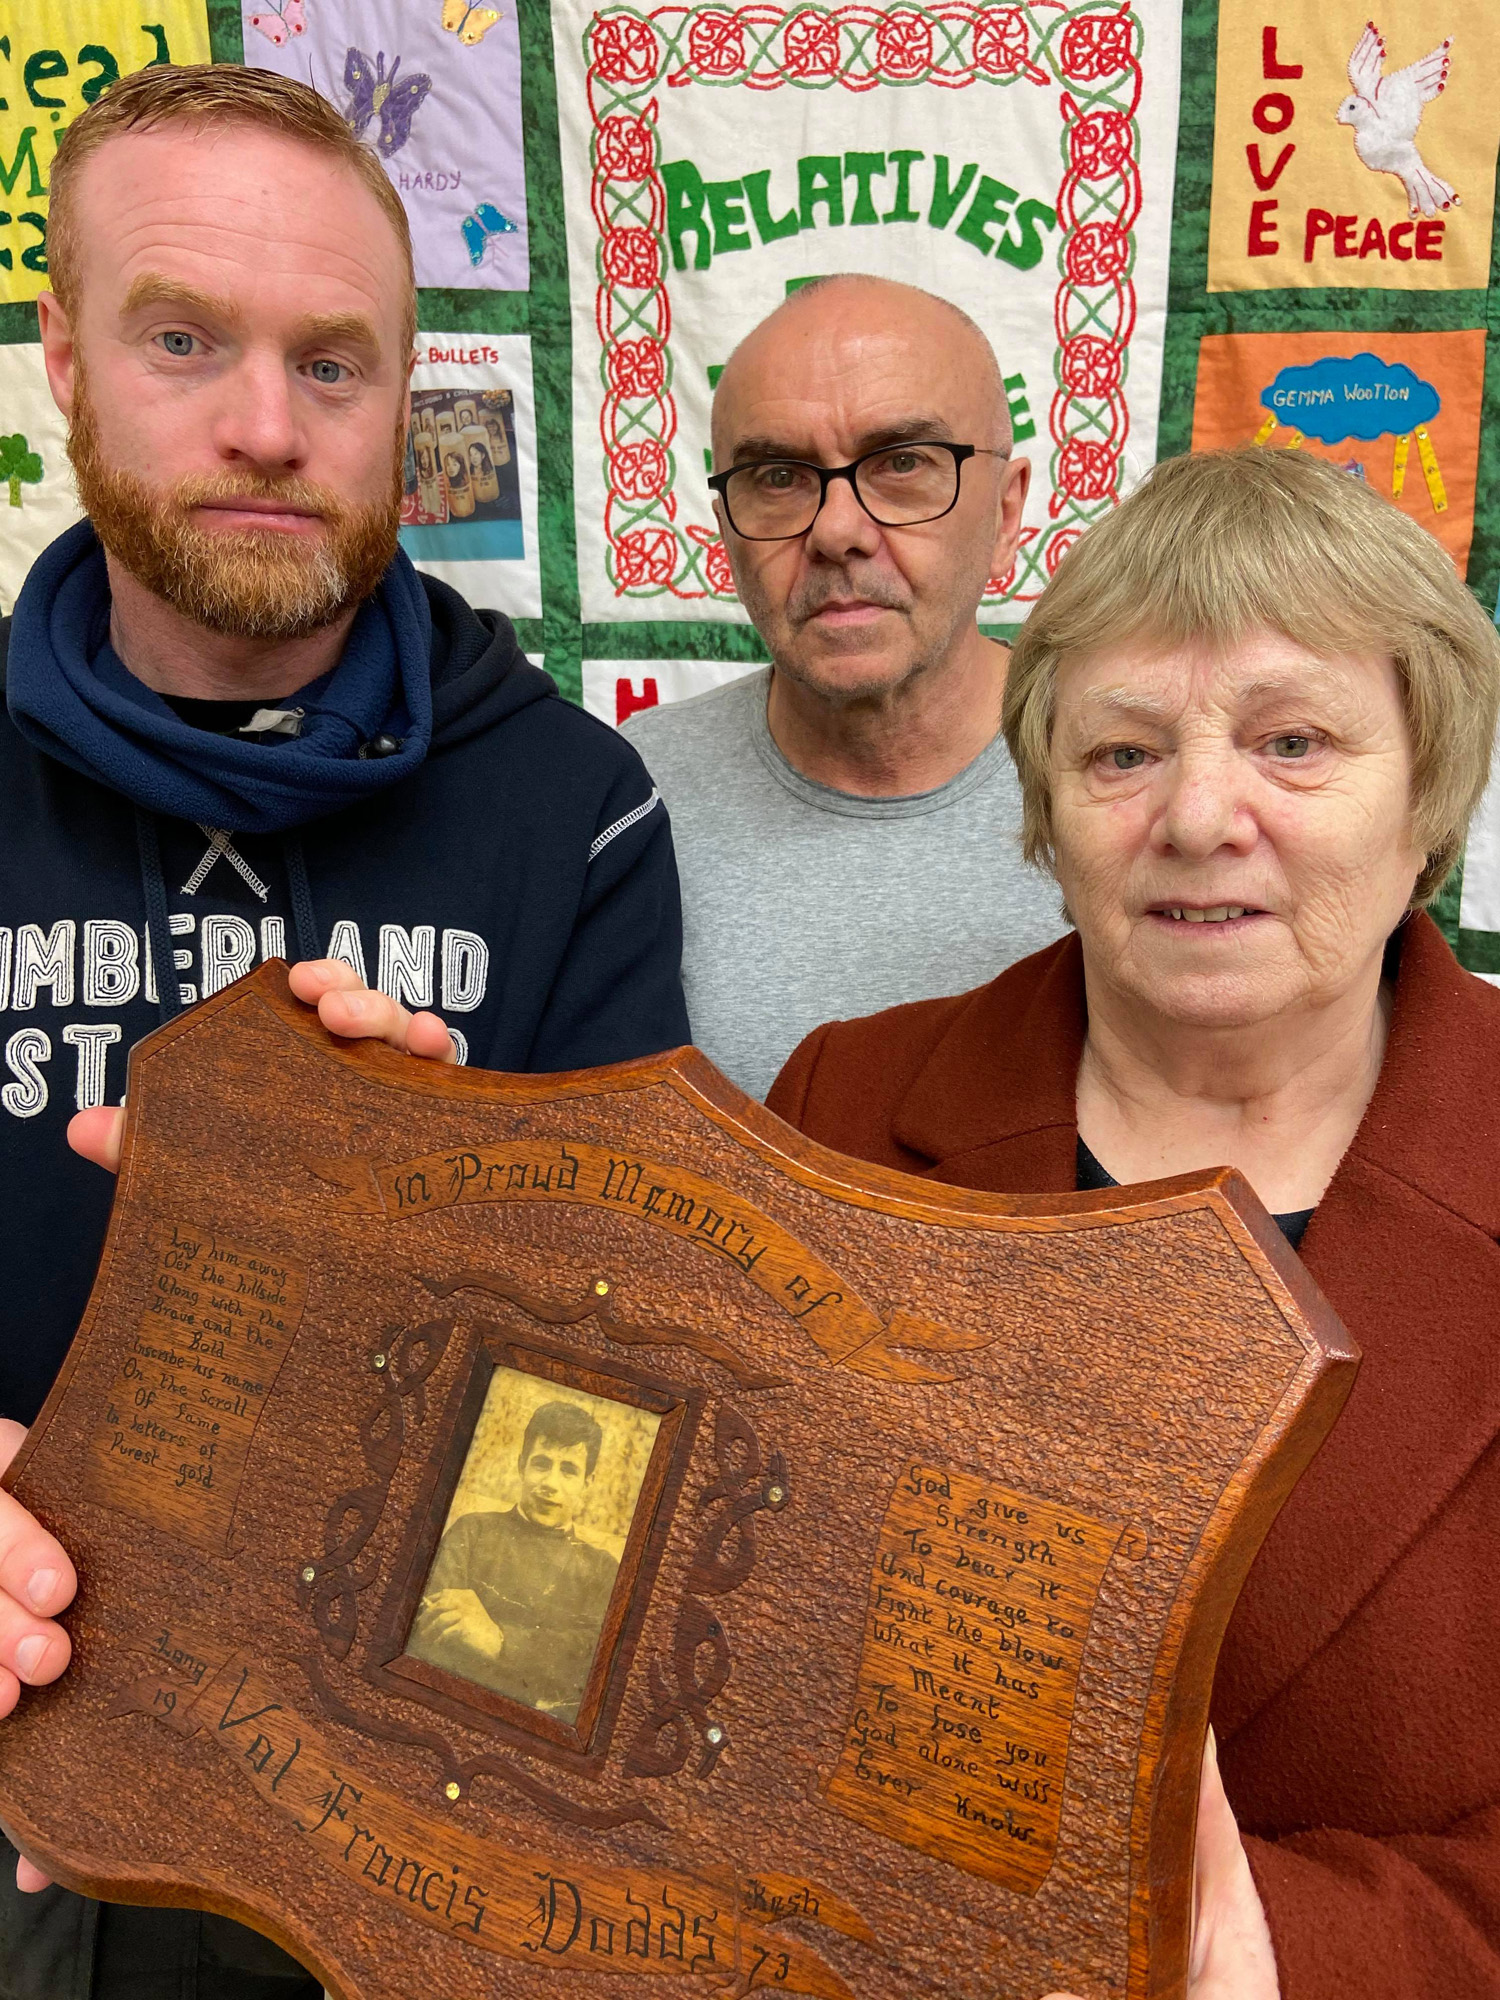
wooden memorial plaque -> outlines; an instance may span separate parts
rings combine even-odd
[[[1246,1185],[1228,1171],[1062,1199],[985,1196],[857,1164],[807,1141],[734,1089],[696,1052],[564,1076],[504,1077],[430,1065],[330,1037],[270,965],[150,1037],[131,1057],[127,1150],[105,1254],[84,1324],[9,1483],[75,1555],[74,1668],[0,1728],[0,1818],[34,1860],[89,1895],[226,1911],[282,1942],[342,2000],[574,2000],[777,1988],[826,2000],[1034,2000],[1059,1987],[1099,2000],[1183,1992],[1197,1777],[1215,1655],[1233,1600],[1266,1528],[1348,1393],[1355,1351]]]

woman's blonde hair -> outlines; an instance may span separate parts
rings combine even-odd
[[[269,71],[232,64],[153,66],[119,79],[66,128],[51,169],[47,243],[48,272],[52,288],[70,318],[76,317],[80,235],[76,180],[86,160],[111,139],[125,132],[174,125],[217,127],[239,124],[272,131],[330,156],[349,168],[380,204],[396,236],[408,276],[403,331],[408,351],[416,338],[416,304],[410,231],[403,204],[372,149],[357,139],[339,112],[310,86]]]
[[[1426,861],[1411,898],[1418,905],[1434,897],[1460,854],[1470,819],[1486,786],[1500,702],[1500,634],[1463,583],[1442,545],[1362,480],[1297,451],[1246,447],[1167,460],[1066,554],[1012,650],[1002,723],[1023,786],[1023,844],[1027,859],[1053,864],[1050,757],[1058,669],[1067,660],[1133,642],[1230,644],[1255,628],[1267,628],[1320,655],[1365,654],[1391,657],[1401,682],[1412,757],[1412,824]]]

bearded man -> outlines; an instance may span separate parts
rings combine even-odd
[[[417,573],[396,545],[416,302],[405,213],[376,159],[312,90],[264,71],[153,68],[117,83],[67,130],[53,164],[48,252],[53,291],[38,302],[45,361],[88,517],[43,553],[0,634],[8,714],[0,720],[0,1010],[0,1190],[7,1217],[8,1279],[0,1317],[0,1461],[44,1398],[83,1309],[104,1235],[110,1183],[66,1148],[63,1128],[76,1110],[90,1158],[110,1158],[129,1047],[148,1030],[273,954],[301,958],[293,983],[333,1030],[508,1070],[554,1070],[621,1060],[685,1042],[677,884],[667,820],[636,753],[524,661],[509,623]],[[102,1906],[54,1889],[22,1897],[0,1866],[0,2000],[314,2000],[321,1989],[277,1949],[220,1918]],[[0,1714],[67,1664],[68,1636],[55,1621],[75,1583],[65,1552],[6,1495],[0,1495]]]

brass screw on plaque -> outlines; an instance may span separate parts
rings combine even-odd
[[[767,1488],[766,1499],[769,1505],[773,1507],[779,1507],[784,1503],[786,1496],[784,1488],[776,1483]]]
[[[445,1796],[451,1801],[458,1801],[462,1794],[461,1785],[456,1781],[449,1781],[445,1787]]]
[[[384,1352],[377,1352],[372,1357],[372,1367],[376,1370],[382,1370],[388,1365],[388,1355]]]
[[[312,1584],[316,1579],[316,1568],[310,1565],[303,1568],[301,1572],[301,1579],[304,1584]]]
[[[722,1743],[725,1733],[722,1727],[717,1724],[710,1724],[705,1732],[706,1739],[710,1745],[716,1746]]]
[[[602,1297],[609,1293],[610,1287],[607,1281],[600,1279],[594,1284],[594,1290],[597,1295]]]

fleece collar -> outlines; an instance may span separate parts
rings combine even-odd
[[[178,719],[164,699],[129,674],[108,644],[109,589],[104,553],[90,522],[83,520],[55,541],[34,565],[17,600],[10,639],[5,696],[17,728],[38,749],[150,812],[234,832],[278,834],[364,800],[412,773],[427,756],[432,730],[432,618],[420,578],[405,554],[397,553],[374,594],[356,614],[343,655],[330,673],[297,694],[306,714],[300,737],[252,742],[212,735]],[[382,734],[399,741],[399,751],[382,758],[360,758],[361,747]]]

